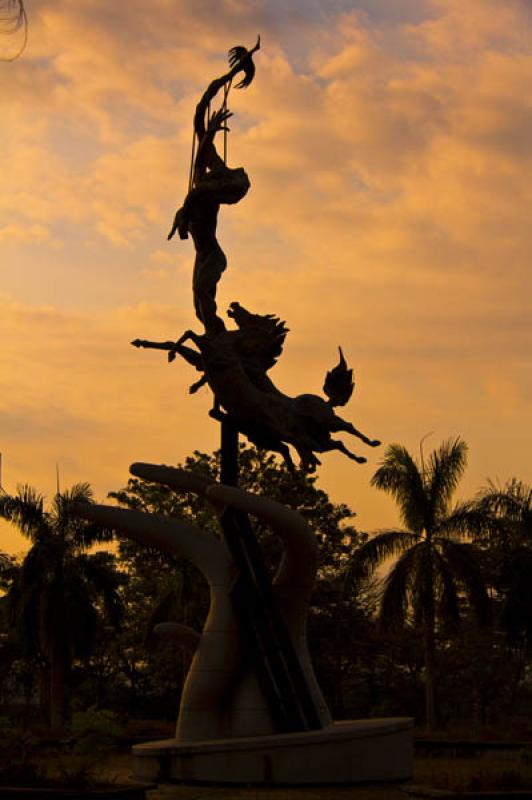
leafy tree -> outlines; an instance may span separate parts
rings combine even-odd
[[[401,517],[407,529],[381,530],[356,552],[352,570],[373,571],[390,559],[396,559],[385,578],[380,602],[379,619],[383,629],[393,629],[410,620],[423,632],[425,684],[425,712],[427,729],[433,729],[435,724],[435,676],[436,636],[438,625],[442,628],[457,626],[460,620],[461,592],[465,592],[479,620],[483,623],[488,620],[489,602],[479,564],[478,552],[472,543],[457,540],[485,528],[488,522],[485,514],[471,503],[461,503],[451,508],[450,501],[465,468],[467,445],[458,438],[444,443],[431,454],[427,462],[418,463],[404,447],[398,444],[389,445],[381,465],[372,478],[372,485],[392,495],[398,504]]]
[[[10,628],[8,602],[7,594],[18,573],[19,566],[15,557],[0,552],[0,701],[5,699],[4,685],[11,677],[14,663],[20,655],[20,651],[10,634]]]
[[[492,516],[492,523],[487,530],[482,531],[478,539],[485,551],[485,557],[490,569],[491,582],[498,598],[502,600],[502,621],[508,642],[512,647],[523,646],[529,650],[532,646],[532,487],[514,478],[506,483],[502,488],[491,482],[479,495],[478,502],[479,511]]]
[[[332,715],[335,719],[364,717],[371,713],[376,702],[373,694],[375,653],[380,646],[376,636],[374,613],[377,599],[374,582],[359,580],[356,589],[350,584],[350,591],[346,593],[345,574],[334,577],[327,573],[317,584],[308,621],[308,636],[314,664],[322,690],[327,699]]]
[[[48,695],[50,725],[54,729],[61,729],[68,711],[69,692],[73,659],[89,656],[103,611],[116,624],[121,617],[120,576],[116,569],[114,555],[104,552],[88,552],[95,543],[111,541],[112,533],[72,515],[69,510],[70,502],[92,502],[92,491],[87,483],[79,483],[66,492],[56,494],[49,510],[45,510],[43,497],[30,486],[22,486],[13,497],[4,493],[0,498],[0,515],[11,522],[30,540],[32,544],[7,595],[7,599],[12,625],[19,632],[25,652],[35,660],[42,670]]]
[[[333,504],[327,494],[316,486],[316,476],[302,473],[293,474],[271,454],[241,444],[239,452],[240,474],[240,487],[255,494],[264,494],[273,499],[299,511],[316,533],[320,542],[320,562],[323,569],[330,567],[337,571],[346,563],[354,543],[358,541],[360,535],[349,522],[356,515],[346,504]],[[131,508],[159,514],[165,514],[193,520],[199,527],[218,533],[220,529],[215,513],[203,499],[188,493],[178,493],[166,487],[136,478],[130,478],[126,487],[109,495],[121,504]],[[211,455],[196,451],[180,467],[214,479],[219,479],[220,469],[220,450]],[[137,545],[125,541],[120,544],[121,555],[126,559],[128,553],[139,552]],[[255,526],[259,536],[266,531],[263,527]],[[146,554],[146,548],[142,548],[143,558]]]

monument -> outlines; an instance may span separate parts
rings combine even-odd
[[[314,532],[297,512],[267,498],[238,489],[238,436],[243,433],[256,447],[280,453],[291,471],[296,469],[289,447],[299,454],[299,469],[312,472],[320,462],[317,454],[337,449],[356,462],[366,462],[331,435],[345,431],[372,447],[379,445],[334,412],[349,401],[355,384],[341,349],[338,365],[327,373],[323,389],[327,399],[308,393],[291,398],[278,389],[267,374],[280,356],[288,328],[275,314],[253,314],[235,300],[226,314],[237,326],[229,329],[219,313],[215,293],[228,261],[216,237],[219,208],[242,201],[251,185],[244,169],[227,166],[228,98],[234,78],[242,76],[235,88],[246,88],[254,78],[253,55],[260,49],[260,38],[251,50],[238,46],[229,51],[229,71],[211,82],[196,107],[191,167],[187,194],[167,237],[192,238],[196,254],[192,282],[194,307],[202,332],[186,331],[178,340],[159,343],[136,339],[133,346],[166,350],[171,362],[179,355],[202,375],[190,388],[191,394],[206,383],[214,394],[211,416],[221,424],[221,479],[219,483],[176,468],[140,463],[131,465],[132,475],[202,497],[218,511],[222,535],[220,539],[182,520],[106,506],[78,506],[76,512],[143,543],[191,560],[205,576],[210,590],[210,609],[202,633],[173,622],[158,627],[158,633],[174,637],[195,652],[182,694],[175,739],[135,746],[136,776],[151,780],[302,784],[400,780],[412,774],[412,719],[398,718],[333,722],[313,670],[306,639],[306,617],[318,565],[318,545]],[[282,542],[283,554],[273,581],[265,568],[249,516],[269,526]],[[218,134],[223,134],[223,158],[216,149]],[[211,108],[220,96],[218,109]]]

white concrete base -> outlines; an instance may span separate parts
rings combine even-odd
[[[148,781],[262,784],[329,784],[395,781],[411,778],[413,771],[413,720],[409,718],[387,718],[336,722],[318,731],[184,743],[171,739],[138,745],[133,748],[135,759],[135,778]]]

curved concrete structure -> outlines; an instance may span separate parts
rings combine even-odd
[[[138,463],[131,466],[131,472],[141,478],[200,495],[210,502],[223,519],[226,508],[252,515],[269,526],[282,540],[283,554],[271,587],[300,668],[298,681],[306,684],[321,729],[279,734],[272,716],[272,706],[259,683],[254,665],[247,654],[240,623],[231,595],[239,572],[226,542],[184,521],[120,508],[95,505],[76,505],[75,512],[138,541],[190,560],[204,574],[210,589],[210,609],[201,634],[175,622],[159,624],[155,633],[176,638],[182,645],[195,651],[182,695],[175,739],[135,746],[136,776],[151,781],[191,781],[225,783],[284,783],[288,784],[343,783],[408,779],[413,766],[412,720],[400,718],[333,723],[313,670],[306,639],[306,615],[319,561],[316,536],[300,514],[274,501],[178,469]],[[244,536],[253,534],[250,529],[243,529]]]
[[[237,571],[223,541],[188,523],[142,512],[97,505],[77,507],[78,513],[140,542],[189,559],[204,574],[210,589],[210,609],[203,631],[198,637],[197,646],[183,691],[175,736],[182,742],[208,740],[275,733],[275,725],[254,670],[244,655],[241,633],[229,595]],[[315,676],[306,641],[306,616],[317,568],[317,542],[313,531],[298,513],[264,497],[259,497],[239,489],[222,485],[183,470],[155,465],[135,463],[131,467],[131,474],[183,491],[193,492],[209,500],[221,514],[227,505],[250,513],[272,527],[283,541],[283,557],[273,581],[273,590],[322,725],[330,724],[331,717]],[[188,648],[194,644],[194,632],[175,625],[159,628],[161,633],[178,636]]]
[[[336,722],[318,731],[232,739],[184,744],[176,740],[167,740],[138,745],[132,749],[135,757],[134,778],[163,783],[180,782],[298,785],[341,784],[408,780],[413,774],[413,721],[407,717]]]

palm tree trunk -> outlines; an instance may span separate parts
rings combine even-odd
[[[427,731],[432,731],[435,727],[436,718],[435,709],[435,688],[434,684],[435,660],[434,626],[426,623],[425,628],[424,647],[425,645],[425,703],[426,725]]]
[[[66,662],[64,642],[61,641],[61,637],[54,637],[50,649],[50,726],[53,731],[59,731],[63,728],[65,717],[66,698],[65,691],[67,675],[67,666]]]
[[[45,663],[41,668],[39,675],[39,702],[41,715],[43,723],[47,724],[50,719],[50,687],[51,683],[50,678],[50,671],[49,664]]]
[[[434,579],[431,549],[429,540],[427,550],[427,558],[425,579],[424,618],[424,651],[425,673],[425,714],[427,731],[434,730],[436,722],[435,699],[435,619],[434,596]]]

